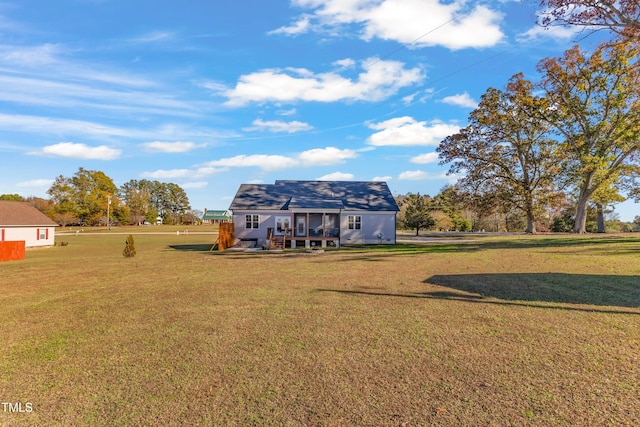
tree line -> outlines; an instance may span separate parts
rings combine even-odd
[[[481,211],[489,209],[518,210],[526,219],[526,232],[534,233],[542,217],[568,203],[573,203],[572,232],[586,233],[589,205],[595,205],[597,214],[597,231],[604,232],[604,214],[608,207],[627,198],[640,199],[638,180],[640,174],[640,53],[638,32],[625,32],[633,36],[622,36],[602,43],[592,52],[586,52],[576,45],[559,58],[546,58],[539,62],[537,69],[541,77],[536,83],[526,79],[522,73],[512,76],[503,89],[489,88],[481,98],[479,105],[469,116],[468,125],[457,133],[444,139],[437,148],[442,164],[449,164],[449,174],[461,174],[457,184],[460,191],[467,194],[469,206]]]
[[[487,199],[474,193],[465,191],[457,185],[447,185],[435,196],[412,193],[394,196],[400,210],[396,218],[397,229],[414,230],[417,236],[421,231],[452,231],[521,232],[526,231],[527,221],[521,210],[511,204],[505,203],[495,199]],[[549,205],[547,211],[536,217],[535,228],[541,232],[573,232],[575,202],[569,198],[559,198]],[[640,214],[631,222],[622,222],[611,209],[599,210],[593,202],[589,207],[587,212],[586,231],[592,233],[598,232],[600,211],[607,231],[618,232],[640,231]]]
[[[25,199],[18,195],[1,195],[0,199],[11,200],[23,200],[29,202],[52,219],[63,226],[74,224],[88,226],[122,224],[155,224],[159,217],[164,224],[192,224],[200,219],[202,213],[191,209],[186,192],[178,184],[146,180],[131,180],[118,187],[114,183],[103,171],[88,170],[81,167],[72,177],[59,175],[47,191],[50,200],[33,197]]]

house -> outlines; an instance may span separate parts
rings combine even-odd
[[[390,190],[385,182],[329,181],[305,181],[279,180],[272,184],[241,184],[230,206],[232,212],[236,241],[243,242],[252,242],[259,245],[266,244],[271,232],[274,236],[280,236],[293,247],[300,245],[307,247],[338,247],[342,244],[368,244],[377,243],[392,244],[396,242],[396,215],[399,209]]]
[[[6,201],[2,200],[0,203],[0,241],[25,241],[25,247],[41,247],[54,246],[55,236],[55,228],[59,225],[49,218],[30,204],[26,202],[12,201]]]
[[[231,216],[228,210],[209,210],[205,208],[204,213],[202,217],[202,224],[219,224],[225,222],[231,222]]]

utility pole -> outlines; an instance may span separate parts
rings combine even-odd
[[[108,195],[107,198],[108,198],[107,215],[107,227],[109,231],[110,229],[110,211],[111,199],[111,195]]]

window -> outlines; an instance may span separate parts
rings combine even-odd
[[[361,216],[350,216],[352,215],[348,216],[348,229],[353,230],[360,230],[361,228]]]
[[[250,229],[255,228],[253,229],[258,229],[259,227],[259,215],[251,215],[249,214],[245,216],[245,228]]]
[[[48,232],[47,234],[48,229],[39,229],[39,239],[42,240],[46,240],[48,236],[47,237]]]
[[[291,229],[290,221],[290,217],[276,217],[276,232],[280,234],[283,234],[286,230],[288,233]]]

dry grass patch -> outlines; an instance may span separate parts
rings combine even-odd
[[[128,259],[121,256],[126,236],[107,235],[68,237],[69,246],[27,252],[27,260],[1,264],[0,295],[3,349],[0,353],[0,395],[5,402],[32,402],[33,413],[0,413],[0,425],[608,425],[637,425],[640,421],[640,279],[640,239],[630,238],[486,238],[475,242],[344,249],[313,256],[293,251],[277,254],[208,252],[212,236],[135,235],[137,257]]]

